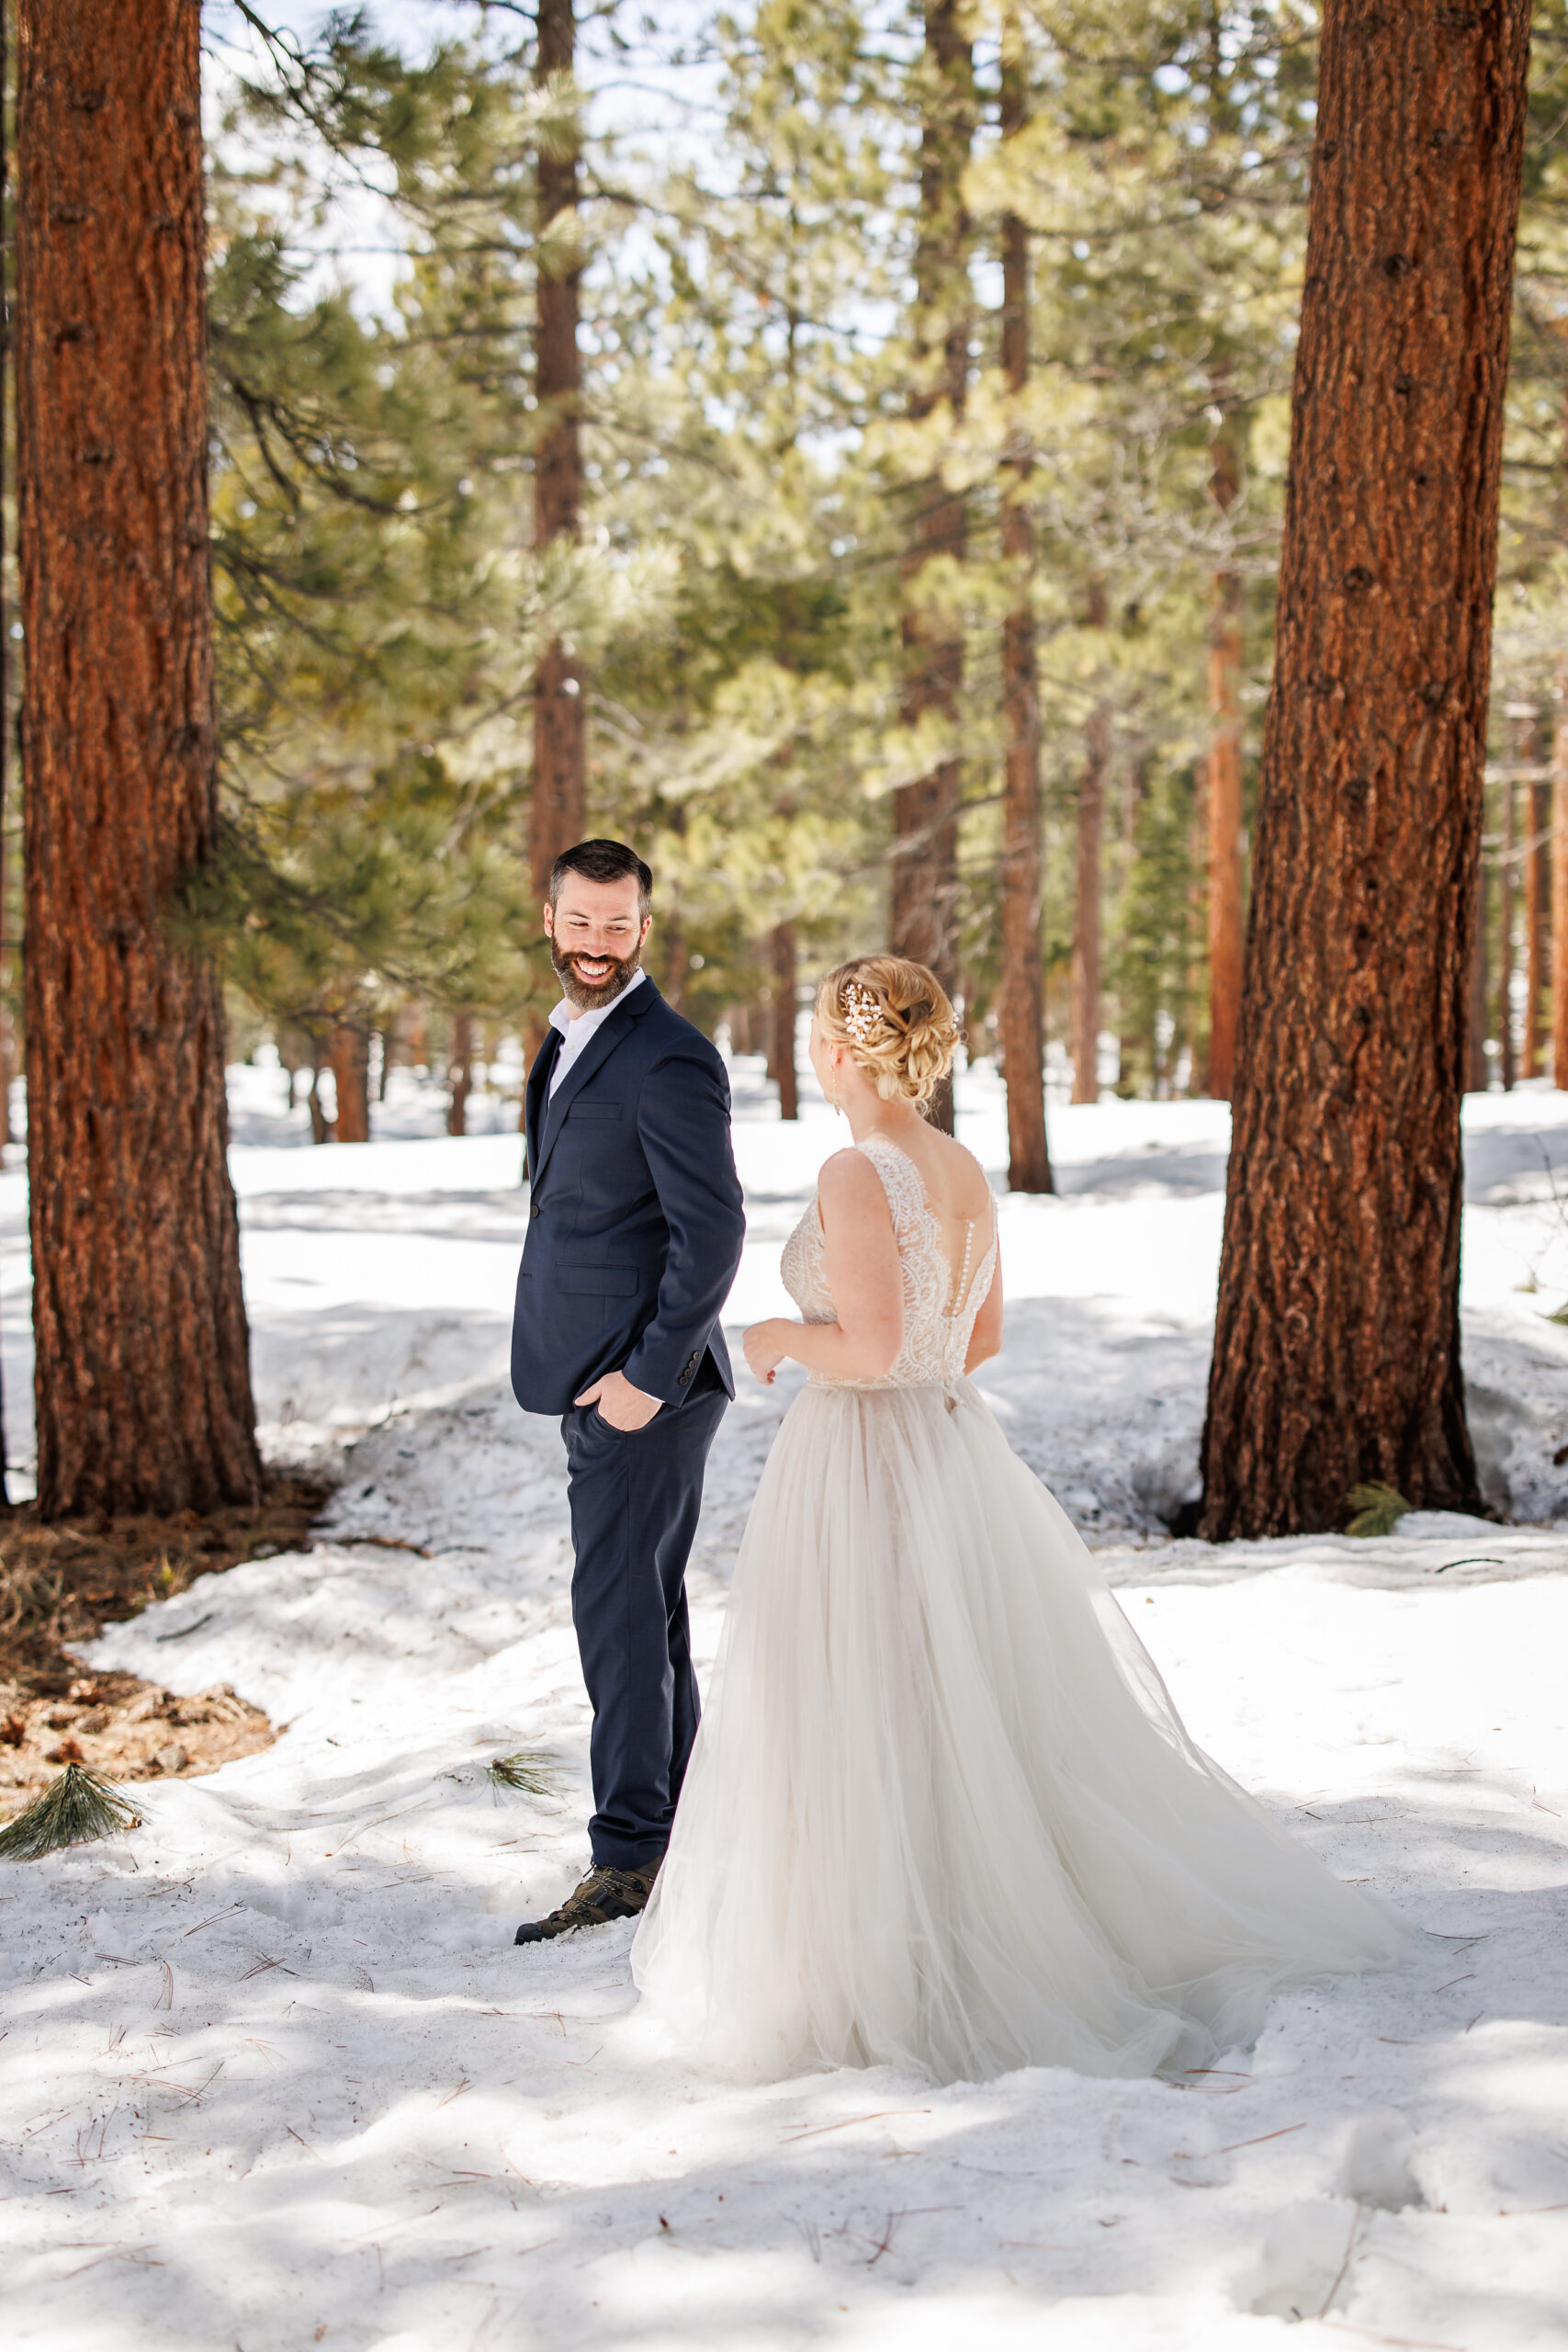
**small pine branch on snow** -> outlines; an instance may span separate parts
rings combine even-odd
[[[139,1825],[141,1818],[113,1786],[82,1764],[73,1761],[30,1806],[0,1829],[0,1859],[17,1860],[37,1859],[51,1851],[111,1836]]]
[[[1346,1498],[1346,1507],[1352,1514],[1346,1531],[1349,1536],[1374,1539],[1393,1533],[1401,1519],[1413,1508],[1400,1493],[1386,1482],[1375,1480],[1355,1486]]]
[[[496,1758],[487,1767],[487,1776],[495,1789],[547,1796],[556,1793],[558,1783],[558,1772],[556,1759],[549,1751],[523,1749]]]

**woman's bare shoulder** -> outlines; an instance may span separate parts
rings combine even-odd
[[[852,1146],[833,1154],[822,1164],[818,1180],[818,1197],[824,1211],[840,1215],[874,1214],[886,1221],[889,1218],[885,1187],[869,1156]]]

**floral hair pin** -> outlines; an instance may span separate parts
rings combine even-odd
[[[883,1010],[873,991],[863,983],[852,978],[844,984],[841,993],[844,1026],[856,1044],[865,1046],[876,1041],[885,1031],[886,1025]]]

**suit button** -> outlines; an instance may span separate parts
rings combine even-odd
[[[542,1204],[536,1200],[530,1200],[530,1216],[536,1218],[542,1212]]]

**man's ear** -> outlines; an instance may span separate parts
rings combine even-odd
[[[543,908],[543,923],[546,935],[553,939],[553,907],[547,899]]]

